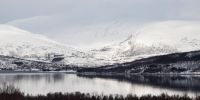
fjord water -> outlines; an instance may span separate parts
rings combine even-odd
[[[163,75],[157,76],[143,76],[139,75],[133,76],[88,76],[72,74],[60,73],[3,73],[1,74],[0,75],[0,86],[11,85],[19,89],[24,93],[33,95],[44,94],[44,95],[51,92],[61,92],[65,93],[78,92],[96,94],[107,94],[105,95],[114,94],[124,95],[131,94],[135,94],[139,96],[144,95],[150,94],[155,95],[159,95],[162,93],[166,93],[170,95],[183,95],[188,94],[186,95],[193,96],[200,95],[200,76],[167,76]]]

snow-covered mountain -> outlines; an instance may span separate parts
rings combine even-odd
[[[198,27],[200,24],[199,22],[193,22],[173,21],[166,21],[164,22],[160,22],[148,24],[143,26],[142,28],[138,29],[137,33],[134,33],[130,35],[127,39],[121,42],[106,46],[100,49],[96,49],[92,50],[93,54],[98,58],[98,57],[108,59],[111,61],[122,62],[132,61],[136,59],[139,59],[149,57],[155,55],[160,55],[179,52],[186,52],[191,51],[200,50],[200,33],[199,35],[200,30]]]
[[[78,70],[78,72],[84,75],[93,75],[94,72],[95,74],[96,75],[109,75],[114,74],[112,75],[121,74],[119,75],[124,74],[129,75],[134,74],[132,75],[139,74],[199,74],[200,72],[200,66],[199,68],[200,62],[200,51],[192,51],[190,52],[172,53],[173,54],[160,55],[146,58],[129,62],[118,64],[109,65],[93,68],[87,68]]]
[[[44,36],[36,34],[33,34],[29,32],[12,26],[6,25],[0,25],[0,55],[11,56],[23,58],[28,59],[40,59],[44,58],[45,54],[50,53],[59,53],[65,55],[65,62],[66,64],[82,66],[88,66],[93,67],[103,65],[109,65],[117,63],[123,63],[133,61],[137,59],[145,58],[157,55],[160,55],[181,52],[186,52],[191,51],[200,50],[200,33],[199,35],[200,29],[196,26],[200,26],[200,24],[195,22],[175,22],[165,21],[167,22],[162,22],[146,25],[138,30],[137,34],[133,33],[128,38],[123,41],[102,47],[91,50],[84,51],[79,49],[64,45],[64,44],[56,42]]]
[[[0,55],[9,56],[19,57],[21,58],[35,60],[39,59],[43,59],[47,53],[55,53],[64,54],[65,56],[65,63],[68,64],[82,66],[96,66],[94,65],[105,63],[104,61],[101,61],[93,57],[93,56],[78,49],[76,49],[54,41],[44,36],[36,34],[33,34],[29,32],[12,26],[6,25],[0,25]]]
[[[164,44],[177,49],[179,51],[184,52],[198,50],[200,49],[200,22],[196,21],[163,21],[165,22],[160,22],[148,24],[141,28],[141,30],[140,28],[136,37],[137,41],[144,43],[148,45],[157,45]]]
[[[2,55],[17,56],[21,57],[28,56],[32,55],[39,56],[43,55],[48,52],[54,52],[56,48],[60,48],[62,49],[57,49],[56,52],[61,53],[61,52],[65,52],[64,47],[60,44],[45,37],[41,35],[33,34],[23,30],[19,29],[15,27],[4,25],[0,25],[0,41],[1,39],[0,46],[0,54]]]
[[[157,45],[151,44],[153,45],[148,45],[142,42],[137,41],[136,39],[137,38],[132,35],[130,35],[127,39],[119,43],[117,43],[103,47],[104,48],[92,50],[93,54],[97,58],[103,58],[112,61],[114,63],[121,63],[133,61],[137,59],[145,58],[148,57],[157,55],[161,55],[175,52],[179,52],[178,51],[177,49],[172,47],[168,45],[162,44]]]

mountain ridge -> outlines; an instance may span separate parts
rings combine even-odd
[[[86,52],[63,44],[52,40],[42,35],[34,34],[24,30],[8,25],[0,25],[0,41],[1,39],[0,46],[0,55],[17,57],[29,60],[36,60],[40,59],[42,60],[44,59],[46,54],[49,53],[53,53],[64,54],[65,56],[65,58],[64,63],[68,65],[85,66],[92,66],[98,64],[99,64],[100,61],[98,60],[90,54]],[[104,61],[101,62],[104,63]]]
[[[78,70],[79,73],[82,74],[93,74],[112,74],[122,74],[126,75],[137,74],[199,74],[200,72],[200,51],[191,51],[189,52],[185,52],[175,53],[163,55],[154,56],[137,60],[129,62],[116,64],[103,66],[95,68],[87,68]]]
[[[100,48],[89,50],[80,50],[52,40],[42,35],[34,34],[24,30],[17,28],[13,26],[5,25],[0,25],[0,40],[2,41],[0,44],[0,55],[19,57],[31,60],[40,59],[44,59],[45,53],[57,53],[64,54],[65,58],[64,63],[68,65],[72,65],[84,67],[97,67],[101,66],[114,64],[119,63],[124,63],[146,58],[153,56],[159,55],[163,55],[172,53],[183,52],[189,51],[189,49],[193,50],[199,50],[200,45],[200,41],[198,37],[194,38],[185,38],[189,34],[176,38],[178,42],[173,45],[174,42],[164,42],[161,40],[156,40],[156,38],[165,38],[165,35],[163,36],[164,33],[155,33],[159,36],[154,36],[155,34],[151,32],[146,36],[154,35],[152,37],[149,37],[150,43],[145,40],[142,40],[144,36],[148,33],[146,31],[150,28],[144,28],[144,33],[132,34],[128,36],[126,40],[105,46],[99,49]],[[168,36],[167,39],[170,40],[170,37],[176,37],[176,36]],[[184,48],[177,47],[177,44],[181,45]],[[195,48],[189,48],[193,46]]]

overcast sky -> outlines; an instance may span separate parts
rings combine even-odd
[[[138,28],[142,27],[144,24],[149,23],[167,21],[200,21],[200,0],[0,0],[0,24],[9,24],[27,30],[36,34],[43,34],[53,39],[67,44],[76,46],[93,45],[102,45],[112,41],[118,40],[122,40],[127,37],[127,36],[136,32]]]

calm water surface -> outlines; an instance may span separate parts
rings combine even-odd
[[[56,73],[4,73],[0,74],[0,86],[7,85],[12,85],[18,88],[23,92],[34,95],[41,94],[46,94],[50,92],[64,92],[62,93],[71,92],[77,92],[77,91],[85,93],[106,94],[121,94],[119,95],[135,94],[139,96],[148,94],[157,95],[161,94],[162,93],[166,93],[170,95],[176,94],[181,95],[188,94],[186,95],[193,96],[200,95],[200,76],[125,76],[127,77],[121,76],[114,76],[116,77],[110,76],[82,76],[74,74]]]

